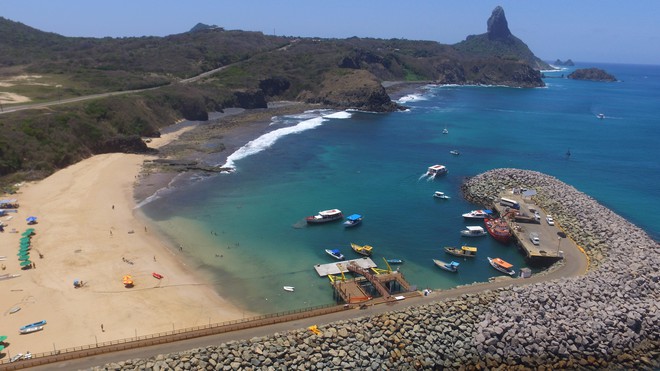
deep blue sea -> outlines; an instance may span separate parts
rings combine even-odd
[[[466,178],[494,168],[509,167],[535,170],[554,176],[573,186],[647,231],[657,241],[660,237],[660,223],[654,213],[660,209],[660,66],[581,63],[570,69],[546,73],[546,88],[526,89],[500,87],[432,86],[400,99],[410,110],[387,114],[322,111],[273,119],[272,132],[256,139],[228,158],[237,171],[205,179],[178,189],[143,206],[144,210],[176,243],[183,245],[187,265],[209,276],[220,294],[248,311],[268,313],[334,302],[328,279],[318,277],[312,266],[333,261],[323,250],[338,247],[349,259],[358,257],[350,248],[350,242],[375,246],[373,260],[382,267],[383,257],[404,259],[400,269],[408,280],[419,288],[441,289],[488,279],[499,274],[487,264],[486,256],[498,256],[514,264],[516,271],[527,264],[515,245],[505,246],[488,237],[463,239],[458,232],[466,226],[480,223],[465,222],[460,214],[481,207],[462,200],[459,187]],[[339,222],[310,227],[304,224],[304,217],[332,207],[366,216],[362,226],[345,230]],[[444,246],[476,245],[479,250],[477,259],[462,261],[458,274],[442,271],[433,265],[432,258],[451,260],[442,250]],[[580,81],[558,78],[575,68],[600,67],[621,80],[614,83]],[[422,177],[429,165],[444,164],[449,174],[433,181]],[[431,196],[438,189],[453,198],[442,201]],[[283,292],[284,284],[297,287],[294,293]],[[460,151],[460,157],[449,154],[453,149]]]

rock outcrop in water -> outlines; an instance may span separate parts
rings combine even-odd
[[[498,192],[504,188],[523,187],[538,190],[534,202],[553,215],[570,238],[583,248],[592,261],[586,275],[521,286],[511,286],[379,315],[342,321],[319,327],[323,335],[313,336],[305,329],[242,341],[236,341],[174,354],[162,355],[147,360],[137,359],[94,368],[100,370],[172,369],[440,369],[465,370],[490,369],[620,369],[651,370],[660,368],[660,256],[660,245],[641,230],[584,194],[552,177],[537,172],[513,169],[496,169],[471,178],[462,187],[467,199],[487,205],[498,197]]]
[[[585,69],[578,69],[573,72],[567,76],[569,79],[582,80],[598,81],[607,82],[614,82],[618,80],[612,75],[601,69],[595,68],[587,68]]]

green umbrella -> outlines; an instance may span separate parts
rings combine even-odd
[[[17,256],[27,255],[30,253],[27,251],[19,251],[17,254]]]
[[[31,249],[28,247],[21,247],[18,252],[18,254],[25,253],[26,253]]]
[[[8,339],[6,338],[8,337],[3,335],[1,336],[0,337],[0,342],[4,342],[4,340]]]
[[[19,245],[22,246],[30,246],[31,244],[31,242],[29,241],[21,241]]]
[[[21,243],[23,241],[30,241],[31,239],[30,237],[26,236],[22,237],[20,239]]]
[[[32,262],[28,260],[24,260],[26,261],[22,261],[20,264],[21,267],[24,267],[32,264]]]
[[[19,261],[29,261],[29,256],[20,256],[19,259]]]
[[[0,351],[4,350],[5,348],[5,346],[4,345],[0,345]]]

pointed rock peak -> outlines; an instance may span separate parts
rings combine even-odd
[[[487,22],[487,32],[490,39],[505,38],[511,35],[505,15],[504,10],[501,6],[497,6],[493,11],[490,17]]]

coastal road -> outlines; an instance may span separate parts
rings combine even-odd
[[[130,359],[146,359],[161,354],[172,353],[221,344],[230,341],[251,339],[249,338],[267,336],[277,332],[281,333],[306,328],[312,325],[325,326],[336,321],[365,316],[372,316],[388,312],[455,298],[465,294],[472,294],[509,286],[519,286],[540,283],[553,284],[551,280],[581,275],[585,273],[588,267],[588,259],[571,240],[571,247],[564,249],[564,261],[562,266],[550,272],[541,273],[525,279],[521,278],[511,278],[503,276],[494,281],[463,286],[447,290],[434,291],[427,296],[418,296],[391,303],[371,306],[366,309],[349,309],[333,313],[297,320],[251,328],[152,346],[137,348],[83,358],[70,360],[33,367],[32,370],[56,370],[87,369],[109,363],[124,361]],[[314,336],[310,331],[310,336]]]

